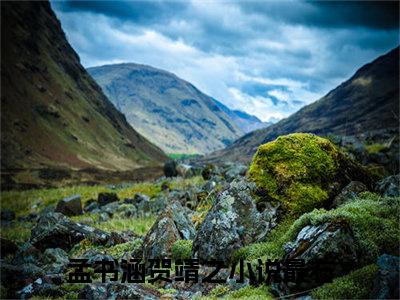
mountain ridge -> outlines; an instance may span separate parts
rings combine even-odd
[[[235,161],[239,160],[248,163],[259,146],[276,138],[281,135],[296,132],[308,132],[325,136],[330,134],[345,135],[367,135],[375,131],[384,130],[398,133],[399,91],[398,85],[399,79],[398,67],[399,63],[399,46],[359,68],[352,76],[318,100],[302,108],[290,116],[266,128],[253,131],[240,138],[226,148],[208,155],[205,160],[217,162],[228,160]]]
[[[149,65],[130,63],[121,63],[88,68],[88,71],[99,84],[105,93],[120,111],[126,114],[128,120],[133,127],[168,153],[207,153],[226,146],[243,134],[241,129],[215,99],[205,94],[194,85],[172,73]]]
[[[128,124],[123,114],[118,111],[102,92],[100,88],[80,63],[79,57],[69,44],[59,21],[52,10],[49,2],[2,2],[2,41],[7,44],[1,55],[2,88],[1,145],[2,150],[1,171],[15,169],[50,169],[59,168],[77,171],[83,169],[96,169],[104,171],[128,171],[140,168],[160,165],[168,158],[161,150],[143,137]]]

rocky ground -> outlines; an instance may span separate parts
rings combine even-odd
[[[150,182],[104,186],[84,186],[2,193],[1,216],[1,298],[120,299],[143,299],[244,298],[261,299],[287,296],[311,299],[386,298],[398,298],[399,254],[399,175],[384,176],[371,172],[356,161],[357,157],[343,153],[329,140],[306,134],[291,134],[259,147],[250,167],[235,163],[218,166],[211,165],[196,167],[170,160],[164,167],[165,176]],[[217,278],[226,278],[225,283],[147,281],[153,277],[149,266],[151,258],[172,258],[172,263],[161,269],[170,269],[170,278],[176,278],[180,259],[199,258],[198,272],[200,280],[213,269],[205,261],[216,260],[223,261],[226,267],[221,269]],[[126,260],[139,257],[145,263],[146,283],[124,283],[112,280],[109,273],[104,284],[95,261]],[[303,264],[296,283],[286,280],[283,268],[267,276],[265,263],[269,259],[284,262],[297,260]],[[67,283],[74,268],[68,266],[76,258],[85,258],[90,266],[86,270],[92,278],[93,283]],[[119,263],[116,267],[120,277],[125,266]],[[244,263],[244,278],[240,281],[240,265]],[[263,276],[253,276],[252,270],[261,270]],[[320,265],[324,265],[324,272],[317,272]]]

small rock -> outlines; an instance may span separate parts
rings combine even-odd
[[[177,165],[175,161],[173,160],[168,160],[164,165],[164,173],[166,177],[176,177],[178,174],[177,169]]]
[[[178,164],[176,168],[178,175],[184,178],[189,178],[195,176],[196,176],[196,172],[194,168],[192,166],[185,164]]]
[[[85,212],[92,212],[94,210],[99,208],[99,206],[98,202],[92,199],[91,199],[87,201],[84,208]]]
[[[379,268],[376,277],[374,281],[373,289],[370,296],[370,299],[398,299],[400,294],[399,291],[399,284],[400,280],[399,277],[400,261],[399,257],[384,254],[378,258],[377,264]]]
[[[117,194],[113,193],[99,193],[98,196],[98,202],[99,206],[103,206],[113,202],[119,201]]]
[[[396,174],[398,175],[393,175],[385,178],[378,182],[375,188],[375,190],[379,193],[384,196],[391,197],[396,197],[400,196],[400,174]]]
[[[67,197],[58,202],[57,206],[55,210],[55,211],[63,214],[67,216],[72,216],[79,215],[83,214],[81,199],[81,195],[72,195],[74,196]]]

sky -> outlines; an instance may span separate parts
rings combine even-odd
[[[149,1],[52,1],[51,5],[60,21],[69,41],[80,57],[82,64],[87,67],[126,62],[141,63],[169,71],[190,82],[202,91],[233,109],[238,109],[254,115],[264,121],[275,121],[288,116],[302,107],[317,100],[354,74],[357,69],[393,48],[399,45],[399,10],[398,2],[299,1],[208,1],[164,1],[153,0]]]

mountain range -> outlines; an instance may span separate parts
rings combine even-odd
[[[162,150],[150,142],[131,127],[122,113],[118,111],[102,92],[100,88],[80,63],[79,57],[69,44],[58,20],[52,10],[49,2],[15,2],[1,2],[2,14],[2,41],[7,47],[2,47],[1,60],[1,146],[2,150],[1,161],[2,175],[8,170],[59,168],[71,170],[93,169],[115,171],[126,171],[160,165],[167,158]]]
[[[244,112],[232,110],[226,106],[202,92],[190,83],[169,72],[144,65],[129,63],[88,68],[88,71],[102,88],[104,92],[120,111],[125,114],[129,123],[144,136],[168,153],[195,153],[204,154],[223,148],[247,132],[268,125],[263,123],[259,119]]]
[[[324,136],[332,135],[355,136],[367,138],[375,133],[383,137],[385,132],[390,136],[398,139],[399,131],[399,46],[360,68],[350,79],[344,82],[317,101],[304,107],[292,115],[264,129],[253,131],[242,137],[221,151],[217,151],[207,156],[206,160],[215,162],[222,161],[237,161],[250,162],[259,145],[273,140],[282,135],[295,132],[308,132]]]

